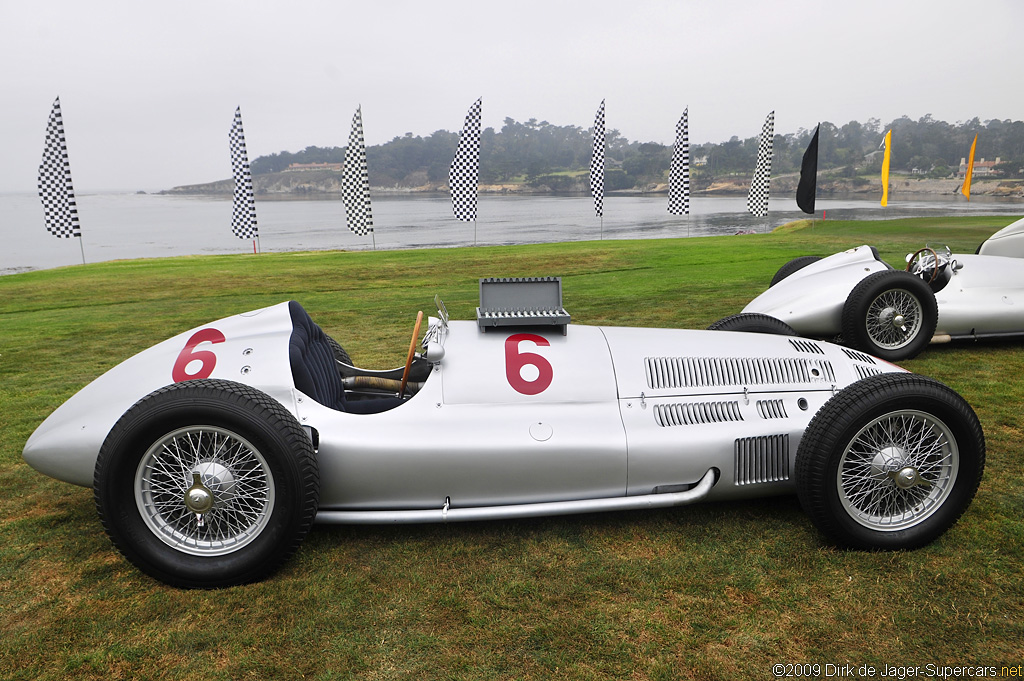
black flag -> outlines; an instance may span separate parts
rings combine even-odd
[[[814,215],[815,210],[816,184],[819,124],[802,159],[800,178],[796,193],[796,203],[803,212]]]

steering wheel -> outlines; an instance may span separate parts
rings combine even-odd
[[[404,394],[411,368],[412,362],[414,357],[416,341],[419,335],[423,315],[423,311],[419,311],[417,315],[413,332],[400,385],[399,395],[400,399]]]
[[[915,274],[922,274],[928,269],[919,262],[921,254],[930,253],[933,259],[933,264],[931,276],[927,279],[926,283],[931,284],[937,276],[940,268],[939,257],[936,251],[932,248],[927,246],[918,250],[908,259],[907,264],[906,271]]]

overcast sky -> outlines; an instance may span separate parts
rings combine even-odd
[[[934,117],[946,121],[1024,118],[1020,47],[1024,2],[1013,0],[788,0],[611,0],[490,2],[486,0],[287,0],[177,0],[159,3],[136,0],[0,0],[0,85],[2,89],[0,191],[34,191],[47,120],[54,98],[60,97],[76,191],[161,189],[231,177],[227,136],[236,105],[241,107],[250,158],[310,146],[344,146],[355,107],[362,105],[366,144],[377,145],[404,134],[427,135],[438,129],[458,131],[473,100],[483,97],[483,126],[500,129],[504,117],[590,127],[600,100],[606,99],[607,124],[632,140],[672,144],[676,119],[689,106],[690,140],[695,143],[756,136],[768,111],[776,110],[776,133],[790,133],[826,120],[840,125],[851,120]]]

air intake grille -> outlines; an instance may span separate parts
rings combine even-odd
[[[724,402],[684,403],[655,405],[653,411],[654,417],[659,426],[677,426],[724,422],[743,421],[737,401],[726,401]]]
[[[874,358],[866,354],[847,348],[843,348],[843,352],[851,359],[868,364],[876,364]]]
[[[790,339],[790,343],[797,351],[815,354],[824,354],[824,350],[817,344],[811,341],[798,339]]]
[[[761,400],[757,401],[756,406],[759,415],[764,419],[783,419],[788,417],[785,409],[783,400],[778,399],[772,400]]]
[[[789,435],[778,435],[735,439],[734,481],[735,485],[742,485],[775,482],[789,480]]]
[[[835,381],[835,375],[831,363],[826,360],[816,360],[801,358],[764,358],[650,357],[645,359],[645,369],[648,387],[655,389],[793,384],[804,384],[814,381]]]
[[[857,374],[859,379],[863,379],[873,375],[877,375],[883,373],[881,370],[873,367],[867,367],[856,365],[853,366]]]

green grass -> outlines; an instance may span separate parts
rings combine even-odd
[[[972,403],[986,431],[989,464],[970,511],[943,539],[915,552],[873,553],[839,551],[824,543],[792,497],[670,510],[443,526],[317,527],[281,571],[261,584],[210,592],[174,591],[139,573],[114,551],[98,523],[90,491],[45,478],[26,467],[19,454],[27,436],[51,410],[104,370],[160,340],[212,319],[296,298],[365,367],[401,364],[416,310],[432,311],[432,296],[440,292],[454,319],[473,319],[480,276],[562,276],[565,304],[577,323],[700,328],[743,307],[788,259],[870,243],[894,264],[929,240],[968,252],[1011,217],[827,223],[765,235],[389,252],[264,254],[117,262],[0,277],[0,679],[242,679],[248,678],[367,679],[687,679],[770,678],[775,663],[1019,665],[1024,661],[1024,437],[1020,422],[1024,343],[955,344],[931,348],[905,367],[947,382]]]

